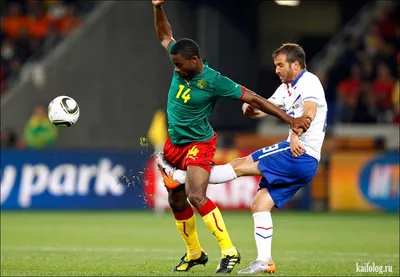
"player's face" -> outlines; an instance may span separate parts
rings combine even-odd
[[[295,65],[294,63],[289,63],[287,60],[286,55],[282,54],[280,54],[274,59],[274,63],[276,67],[276,73],[279,77],[282,83],[290,83],[294,81],[294,72],[293,72]]]
[[[184,58],[179,55],[171,55],[171,60],[175,66],[175,70],[182,78],[189,79],[195,76],[197,72],[197,57],[192,57],[194,58],[188,59]]]

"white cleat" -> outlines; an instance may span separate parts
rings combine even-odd
[[[164,152],[160,152],[156,154],[156,158],[157,164],[160,169],[164,170],[167,175],[171,174],[175,171],[174,170],[173,166],[169,163],[168,162],[165,157],[163,153]]]
[[[239,271],[238,274],[251,274],[270,273],[275,273],[276,271],[276,267],[273,261],[271,260],[268,262],[264,262],[257,260],[252,262],[251,262],[247,268]]]
[[[173,176],[175,170],[166,160],[164,154],[161,152],[156,155],[156,157],[157,165],[162,176],[165,186],[170,189],[174,189],[181,185],[179,182],[174,181]]]

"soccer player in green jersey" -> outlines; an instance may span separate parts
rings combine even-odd
[[[177,228],[187,247],[187,251],[179,263],[174,267],[173,271],[186,271],[195,265],[206,264],[208,260],[208,256],[201,246],[197,235],[194,211],[191,204],[202,217],[207,227],[219,243],[221,250],[221,258],[216,273],[230,273],[241,258],[239,253],[231,241],[221,214],[218,208],[206,195],[210,172],[216,148],[217,135],[208,121],[209,117],[218,98],[223,97],[240,100],[268,114],[274,115],[289,124],[295,133],[300,133],[308,129],[310,121],[306,118],[293,118],[265,99],[246,88],[238,84],[209,67],[207,63],[201,59],[200,50],[196,42],[190,39],[181,39],[176,42],[172,36],[172,31],[162,6],[164,0],[152,0],[156,31],[162,45],[167,50],[169,58],[175,67],[168,95],[167,109],[168,121],[168,137],[163,150],[166,160],[177,168],[187,170],[187,176],[185,186],[175,182],[164,172],[160,170],[168,191],[168,201],[174,215]]]

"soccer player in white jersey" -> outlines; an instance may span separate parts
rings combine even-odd
[[[282,208],[295,194],[300,188],[308,184],[315,175],[320,158],[326,127],[327,105],[323,88],[318,77],[306,70],[305,52],[299,45],[292,43],[287,43],[278,48],[273,54],[273,58],[276,68],[276,72],[282,83],[269,99],[272,103],[281,108],[294,117],[304,116],[309,118],[311,122],[309,129],[299,136],[290,130],[287,140],[258,150],[246,157],[236,159],[227,164],[212,167],[209,182],[215,184],[227,182],[242,176],[262,176],[258,190],[251,206],[254,222],[254,235],[259,256],[245,269],[238,272],[240,274],[256,274],[264,272],[271,273],[276,272],[276,266],[272,259],[271,248],[273,229],[271,211],[273,207]],[[185,183],[186,171],[176,170],[164,160],[163,153],[158,153],[157,160],[165,182]],[[260,118],[266,116],[266,114],[244,103],[243,108],[244,114],[253,118]]]

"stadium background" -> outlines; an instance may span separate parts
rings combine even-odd
[[[165,117],[166,95],[173,69],[155,34],[151,4],[146,1],[89,2],[85,1],[6,1],[2,3],[1,118],[1,200],[2,222],[2,275],[56,274],[67,275],[164,275],[179,257],[184,248],[174,228],[161,178],[156,170],[152,154],[161,147],[166,136]],[[392,265],[398,273],[399,151],[399,39],[398,5],[393,1],[302,1],[296,6],[287,6],[294,1],[192,1],[166,1],[165,8],[175,38],[190,37],[198,41],[203,56],[211,66],[230,78],[268,98],[280,83],[275,76],[271,52],[287,41],[299,43],[306,50],[308,70],[318,75],[323,83],[329,107],[328,128],[321,161],[317,175],[309,186],[301,190],[285,208],[286,212],[277,212],[275,224],[283,226],[289,237],[301,225],[315,225],[308,235],[308,239],[324,238],[332,243],[324,249],[318,249],[333,259],[350,249],[343,262],[349,269],[340,274],[355,274],[354,263],[369,255],[375,261]],[[211,117],[211,121],[219,135],[216,162],[220,164],[286,138],[287,127],[271,117],[257,121],[243,117],[240,102],[221,99]],[[252,225],[249,207],[256,191],[258,177],[243,177],[232,182],[210,187],[208,193],[226,215],[227,224],[233,238],[237,237],[249,261],[255,254],[251,235]],[[158,272],[141,265],[144,272],[114,271],[107,267],[96,269],[93,261],[84,259],[72,243],[100,256],[99,262],[108,248],[115,254],[132,251],[147,259],[140,249],[175,248],[174,259],[165,259]],[[33,118],[46,125],[37,113],[37,105],[45,107],[55,96],[68,95],[77,100],[81,109],[81,117],[76,125],[67,129],[58,129],[55,136],[46,145],[35,131],[28,135]],[[118,228],[125,228],[124,234],[152,234],[154,227],[174,238],[170,242],[150,240],[146,245],[137,238],[127,244],[134,248],[117,248],[127,240],[99,243]],[[316,272],[292,268],[293,256],[279,251],[283,248],[303,249],[313,254],[314,248],[277,238],[275,246],[289,275],[312,275]],[[43,269],[37,269],[44,264],[37,259],[21,265],[20,257],[31,256],[30,251],[45,255],[63,252],[81,266],[61,268],[56,257]],[[349,247],[336,247],[335,242],[346,229],[347,237],[344,241]],[[206,245],[217,254],[216,244],[211,238],[206,238]],[[335,269],[327,266],[321,274],[332,275]],[[88,233],[99,229],[105,231],[90,238]],[[321,258],[315,264],[327,264],[329,260]],[[15,10],[15,3],[20,3],[21,15]],[[72,232],[76,241],[66,238]],[[105,228],[101,220],[111,223]],[[365,240],[370,248],[361,245]],[[73,227],[67,221],[83,228]],[[202,225],[199,232],[206,233]]]

